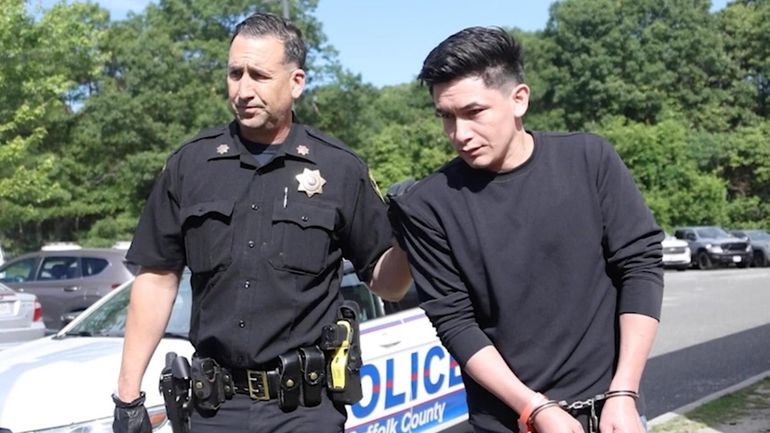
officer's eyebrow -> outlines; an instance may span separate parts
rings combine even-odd
[[[271,72],[263,68],[260,68],[250,64],[245,65],[237,63],[228,64],[228,73],[239,73],[248,72],[249,75],[254,76],[270,76],[273,74]]]

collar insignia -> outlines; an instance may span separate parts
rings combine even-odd
[[[222,155],[226,154],[229,150],[229,146],[226,144],[220,144],[216,149],[217,154]]]
[[[299,145],[298,147],[297,145],[296,151],[298,154],[304,156],[308,155],[309,151],[308,147],[304,145]]]
[[[296,176],[297,181],[299,182],[298,191],[306,193],[308,197],[312,197],[315,194],[319,194],[323,193],[323,187],[327,181],[320,175],[320,170],[310,170],[306,167],[302,173]]]

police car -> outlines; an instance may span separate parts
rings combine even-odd
[[[131,283],[126,283],[100,300],[56,334],[0,352],[0,432],[9,433],[33,432],[62,433],[111,431],[113,404],[109,396],[114,390],[121,360],[122,340]],[[361,345],[364,364],[361,370],[363,399],[350,408],[345,433],[386,433],[462,431],[467,429],[467,409],[459,367],[439,342],[432,325],[417,304],[416,295],[413,290],[399,303],[385,303],[368,291],[347,262],[341,288],[345,298],[356,301],[361,308]],[[147,391],[146,405],[155,431],[171,433],[158,387],[158,379],[167,351],[190,357],[193,350],[186,338],[189,326],[191,293],[188,274],[184,274],[166,333],[157,349],[144,377],[142,388]]]

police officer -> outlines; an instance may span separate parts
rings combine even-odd
[[[286,408],[269,378],[286,355],[317,345],[324,326],[334,322],[342,299],[339,290],[342,257],[348,258],[373,291],[385,299],[400,299],[411,281],[405,255],[393,242],[385,205],[364,164],[348,147],[312,128],[293,122],[292,105],[304,90],[306,50],[299,29],[273,14],[256,13],[237,25],[230,44],[227,75],[228,99],[236,119],[230,124],[202,131],[169,157],[143,210],[127,260],[143,267],[133,284],[117,393],[113,397],[116,403],[115,431],[144,431],[148,426],[139,384],[167,323],[182,270],[186,265],[192,272],[193,299],[190,338],[199,359],[210,359],[231,373],[238,392],[210,411],[197,407],[191,414],[191,432],[342,432],[345,426],[346,408],[323,393],[318,404]],[[255,386],[240,383],[244,378]]]

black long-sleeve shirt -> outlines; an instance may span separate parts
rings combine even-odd
[[[664,238],[625,165],[607,141],[595,135],[534,133],[534,150],[529,160],[512,171],[499,174],[473,169],[458,158],[418,183],[409,193],[397,199],[413,274],[424,308],[449,352],[463,365],[479,350],[493,343],[515,374],[532,389],[546,393],[550,399],[581,400],[607,390],[617,361],[619,333],[618,314],[637,313],[659,318],[663,289],[660,241]],[[472,423],[486,429],[514,428],[515,415],[509,408],[466,376],[465,381]]]

